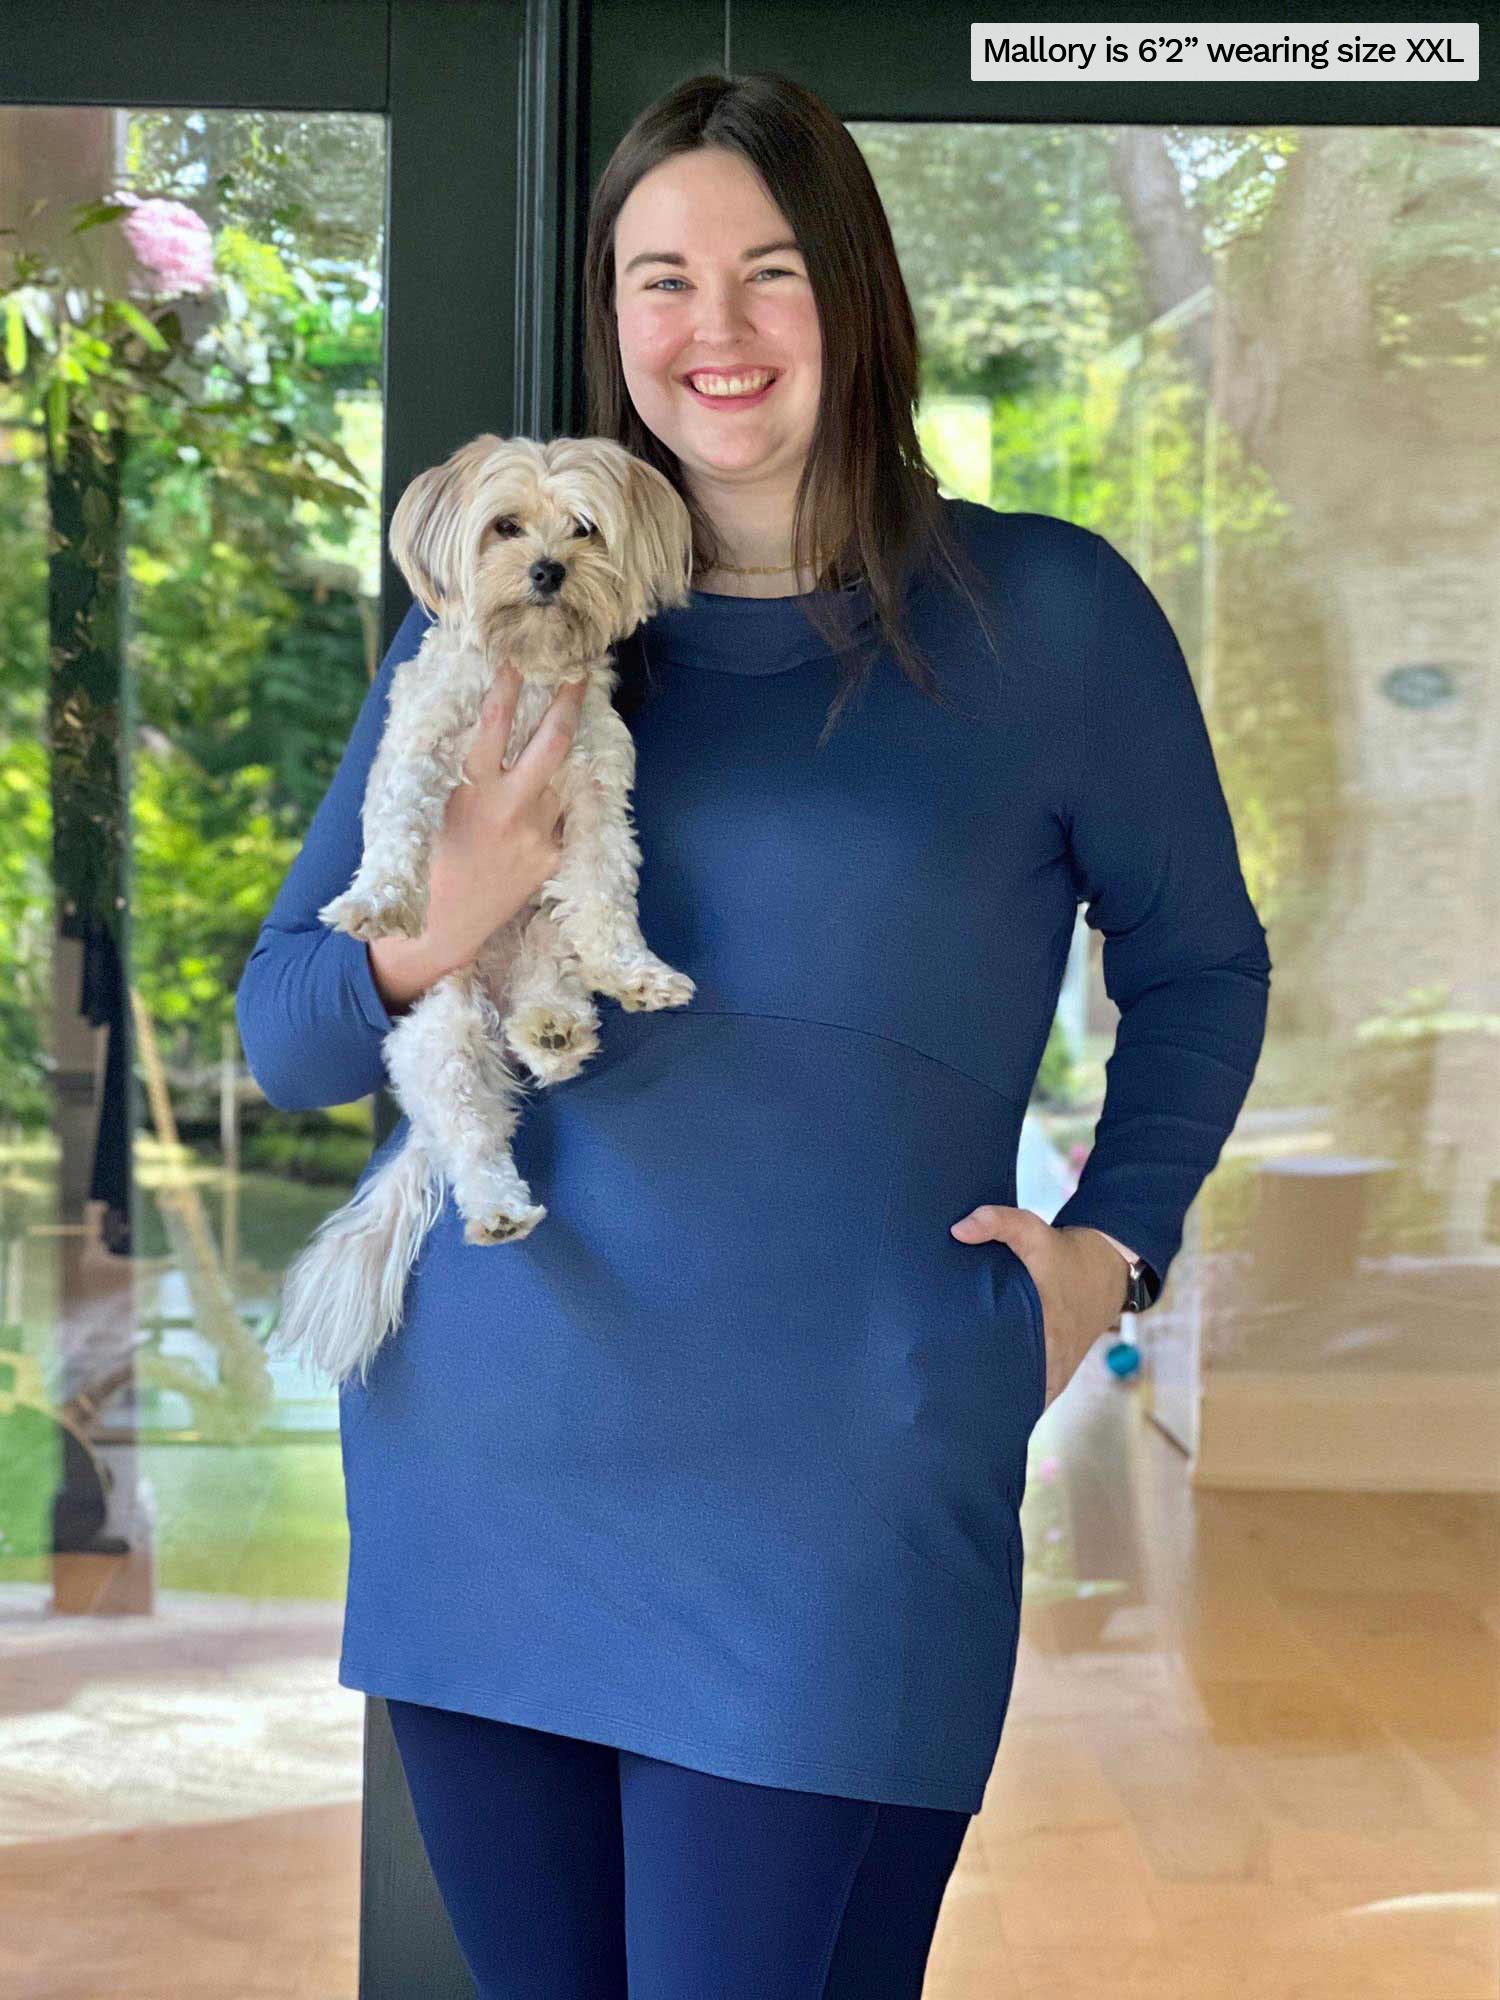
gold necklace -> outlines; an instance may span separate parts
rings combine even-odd
[[[798,566],[794,564],[775,566],[738,566],[725,563],[717,563],[707,566],[705,573],[712,573],[716,572],[741,575],[780,574],[795,570]]]
[[[708,570],[741,575],[780,574],[797,569],[800,565],[790,564],[775,566],[738,566],[725,563],[717,563],[707,566]]]

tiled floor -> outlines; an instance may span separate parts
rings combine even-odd
[[[1037,1430],[1026,1506],[1027,1604],[1021,1663],[1001,1754],[945,1901],[929,1969],[926,2000],[1496,2000],[1500,1990],[1500,1501],[1456,1496],[1192,1492],[1181,1456],[1144,1417],[1137,1392],[1088,1365]],[[162,1595],[154,1618],[44,1618],[45,1590],[0,1592],[0,1993],[24,2000],[354,2000],[363,1698],[335,1684],[339,1607]]]

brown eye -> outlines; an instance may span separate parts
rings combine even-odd
[[[509,539],[522,532],[520,524],[512,517],[498,517],[494,524],[496,532],[503,538]]]

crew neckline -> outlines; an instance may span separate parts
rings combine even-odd
[[[686,605],[659,610],[639,628],[644,651],[652,667],[662,664],[752,676],[770,675],[830,660],[834,652],[809,621],[806,608],[819,598],[839,603],[849,645],[857,645],[877,624],[878,616],[867,580],[862,578],[838,589],[765,597],[691,589]]]

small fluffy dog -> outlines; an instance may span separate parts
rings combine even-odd
[[[392,513],[390,550],[416,598],[436,617],[417,654],[392,674],[388,719],[362,802],[363,856],[351,886],[319,911],[321,921],[361,939],[420,935],[425,925],[429,855],[499,668],[509,658],[522,677],[506,760],[515,760],[563,682],[587,679],[575,740],[553,783],[565,805],[560,866],[521,912],[489,937],[471,964],[438,981],[398,1021],[382,1047],[393,1089],[410,1123],[407,1138],[349,1203],[325,1219],[286,1277],[275,1349],[304,1352],[337,1384],[367,1367],[385,1337],[400,1327],[405,1282],[450,1184],[469,1244],[494,1245],[524,1237],[544,1217],[509,1150],[527,1084],[508,1065],[507,1050],[545,1084],[574,1075],[598,1048],[596,991],[637,1012],[686,1005],[696,984],[652,953],[639,932],[636,894],[641,856],[629,811],[636,764],[632,734],[613,706],[613,649],[657,608],[687,602],[693,561],[689,511],[667,478],[611,440],[567,437],[545,443],[483,434],[411,482]]]

